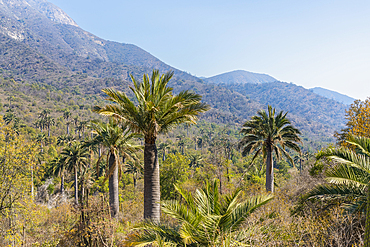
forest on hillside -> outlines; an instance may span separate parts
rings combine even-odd
[[[71,87],[60,88],[40,83],[29,84],[12,78],[1,78],[0,93],[2,118],[0,122],[0,242],[2,246],[144,246],[150,243],[154,246],[363,246],[365,242],[366,201],[369,176],[369,124],[370,100],[356,101],[345,113],[346,128],[336,134],[337,142],[327,146],[307,145],[298,128],[292,124],[285,110],[281,111],[272,107],[254,112],[253,117],[237,125],[212,122],[198,116],[207,115],[209,107],[195,91],[173,91],[167,85],[171,78],[171,73],[161,75],[155,71],[150,75],[143,76],[143,81],[133,77],[132,94],[115,90],[112,84],[103,85],[105,89],[97,95],[86,95]]]

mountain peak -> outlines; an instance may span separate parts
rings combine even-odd
[[[206,82],[215,83],[221,83],[230,84],[234,83],[239,84],[250,83],[257,84],[277,81],[276,79],[266,74],[255,73],[242,70],[236,70],[229,72],[225,73],[211,77],[204,79]]]
[[[49,19],[55,22],[62,24],[70,25],[78,27],[77,23],[70,17],[61,9],[53,4],[48,2],[44,0],[27,0],[29,3],[32,2],[35,4],[32,4],[39,12],[43,14]]]
[[[44,0],[0,0],[0,9],[8,15],[9,17],[17,19],[21,19],[29,17],[31,13],[40,14],[52,21],[57,23],[75,26],[78,27],[77,23],[70,17],[61,9],[53,4]]]

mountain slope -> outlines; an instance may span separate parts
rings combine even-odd
[[[202,80],[206,81],[204,82],[222,84],[239,83],[237,84],[251,83],[255,84],[271,82],[277,81],[276,79],[266,74],[255,73],[241,70],[237,70],[210,77]]]
[[[339,130],[343,123],[344,106],[334,104],[329,100],[306,90],[297,89],[292,86],[286,88],[286,84],[279,84],[274,78],[267,75],[252,73],[244,71],[234,71],[222,76],[218,76],[202,80],[169,66],[135,45],[125,44],[103,40],[81,29],[60,9],[42,0],[0,0],[0,75],[8,81],[12,78],[27,91],[30,84],[43,88],[51,87],[55,97],[63,97],[63,93],[71,95],[64,104],[79,108],[73,101],[83,102],[84,108],[97,104],[103,96],[101,88],[112,87],[129,93],[130,74],[140,79],[144,73],[151,73],[152,69],[159,69],[163,72],[174,69],[175,75],[170,84],[176,92],[183,90],[193,90],[203,96],[203,101],[211,105],[213,109],[201,117],[213,122],[224,123],[240,124],[270,104],[279,109],[290,112],[288,117],[293,119],[296,126],[303,130],[305,136],[318,141],[332,141],[331,134],[334,130]],[[17,97],[15,91],[9,91],[11,87],[7,87],[1,95]],[[325,104],[332,104],[331,108],[324,107]]]
[[[314,87],[316,88],[311,88],[310,91],[327,98],[330,99],[337,101],[346,105],[348,105],[352,104],[355,100],[354,98],[348,96],[334,91],[319,87]]]

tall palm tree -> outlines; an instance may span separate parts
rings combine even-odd
[[[65,162],[67,170],[70,171],[74,171],[75,175],[75,201],[77,205],[78,203],[78,172],[81,172],[82,168],[87,166],[89,163],[88,158],[89,160],[89,153],[88,149],[83,147],[80,143],[74,142],[69,146],[67,146],[62,150],[61,155]]]
[[[71,122],[70,123],[70,119],[72,115],[70,111],[66,110],[65,110],[63,114],[63,118],[66,120],[67,130],[67,135],[69,135],[69,126]]]
[[[300,153],[300,148],[297,143],[301,141],[299,137],[300,131],[292,126],[290,121],[286,117],[287,113],[284,114],[281,110],[275,117],[275,110],[269,104],[267,113],[263,110],[259,111],[256,116],[253,116],[252,119],[244,123],[241,133],[243,136],[239,144],[243,149],[242,155],[246,155],[252,152],[255,152],[252,162],[261,152],[266,160],[266,190],[270,192],[274,192],[273,154],[274,152],[277,159],[280,159],[283,154],[292,164],[294,164],[293,160],[286,149],[290,149],[299,153]]]
[[[46,127],[48,131],[48,137],[50,137],[50,127],[54,125],[55,125],[55,121],[52,117],[48,116],[47,116],[44,121]]]
[[[125,165],[125,169],[124,173],[132,174],[133,180],[134,189],[136,189],[137,179],[138,179],[138,175],[141,175],[143,172],[143,168],[141,164],[136,162],[129,162]]]
[[[92,139],[84,143],[84,146],[89,147],[96,147],[102,145],[107,148],[106,153],[101,156],[102,157],[106,154],[108,167],[107,178],[109,178],[109,200],[111,211],[111,217],[117,217],[119,212],[119,171],[122,166],[119,157],[119,155],[123,156],[123,160],[127,158],[132,159],[132,158],[136,159],[135,153],[142,147],[133,143],[133,139],[140,136],[130,132],[126,125],[120,126],[110,117],[109,123],[105,123],[94,121],[93,120],[89,126],[97,135]],[[101,158],[98,159],[97,166],[97,176],[99,171],[99,165]]]
[[[40,143],[40,151],[42,154],[44,150],[43,149],[44,145],[47,140],[47,138],[44,132],[39,133],[36,137],[36,141]]]
[[[123,92],[117,91],[113,89],[105,89],[103,90],[108,96],[107,100],[113,103],[102,107],[96,106],[94,110],[99,113],[104,115],[113,116],[127,122],[132,131],[143,134],[145,143],[144,154],[144,218],[149,218],[160,221],[160,187],[159,166],[156,142],[158,135],[164,133],[168,132],[180,123],[196,124],[198,113],[208,110],[209,106],[201,102],[201,96],[195,93],[188,91],[183,91],[176,95],[172,95],[173,89],[167,86],[174,73],[170,72],[160,75],[159,70],[154,70],[150,79],[148,74],[144,74],[142,82],[139,82],[131,75],[134,86],[130,88],[134,94],[137,102],[137,105]]]
[[[54,176],[59,176],[61,177],[61,181],[60,188],[61,194],[64,194],[64,178],[66,167],[65,159],[66,157],[64,155],[63,159],[60,155],[49,162],[49,165],[51,169],[52,174],[56,175]]]
[[[161,203],[162,209],[164,213],[179,221],[179,227],[175,228],[165,226],[153,221],[147,221],[140,224],[133,229],[138,230],[129,237],[127,241],[130,246],[143,246],[157,242],[160,237],[164,243],[172,244],[172,246],[243,246],[233,238],[233,234],[237,232],[246,221],[249,215],[258,208],[273,199],[272,195],[264,195],[254,196],[241,200],[241,190],[239,189],[228,195],[220,195],[218,188],[218,181],[215,179],[213,183],[206,182],[205,188],[201,189],[197,189],[194,195],[176,185],[175,188],[181,195],[184,201],[180,200],[165,201]]]
[[[162,151],[162,161],[165,161],[166,157],[166,151],[169,147],[170,145],[167,143],[164,142],[159,144],[158,151]]]

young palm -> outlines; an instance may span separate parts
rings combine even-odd
[[[77,205],[78,203],[78,172],[81,172],[82,168],[87,166],[89,163],[89,153],[88,149],[84,148],[80,143],[73,142],[71,145],[64,148],[61,153],[62,158],[60,159],[63,159],[66,165],[66,169],[69,171],[74,171],[75,175],[75,201]]]
[[[326,202],[330,205],[337,202],[341,202],[345,209],[349,212],[366,212],[365,243],[364,247],[370,247],[370,191],[369,187],[370,179],[370,138],[358,137],[350,135],[346,141],[351,147],[355,147],[355,149],[347,147],[333,148],[329,148],[318,153],[316,159],[318,160],[326,158],[336,163],[325,171],[325,176],[326,183],[318,185],[308,193],[301,199],[303,203],[307,200],[316,199]],[[298,208],[298,211],[300,208],[300,204]]]
[[[127,242],[132,246],[143,246],[157,242],[159,239],[166,243],[171,243],[175,246],[231,246],[229,245],[238,246],[242,245],[233,238],[233,234],[239,231],[242,224],[246,222],[248,216],[254,211],[272,199],[272,195],[254,196],[241,201],[241,190],[237,190],[228,195],[220,195],[218,188],[218,181],[216,180],[212,183],[206,183],[205,188],[196,191],[194,195],[178,186],[175,186],[176,190],[180,193],[185,202],[181,201],[166,201],[161,203],[163,212],[177,220],[180,225],[176,228],[162,225],[152,221],[147,221],[140,224],[133,229],[137,230],[129,237]]]
[[[136,159],[135,153],[142,147],[133,143],[133,139],[139,137],[137,134],[130,133],[127,126],[119,126],[111,117],[108,124],[94,121],[89,126],[97,135],[92,139],[84,143],[84,146],[89,147],[96,147],[102,145],[107,148],[106,152],[102,154],[97,163],[97,173],[99,176],[99,165],[101,158],[106,155],[108,167],[107,178],[109,178],[109,201],[111,209],[111,217],[117,217],[119,210],[119,180],[119,172],[122,167],[119,157],[119,155],[123,156],[123,160],[127,158],[132,159],[132,158]]]
[[[284,114],[281,110],[275,117],[275,110],[269,104],[267,113],[263,110],[259,111],[258,114],[244,124],[241,132],[244,136],[238,145],[243,148],[242,154],[246,155],[252,152],[256,152],[252,161],[261,153],[263,154],[266,159],[266,190],[270,192],[274,191],[273,157],[274,152],[279,160],[283,154],[292,164],[294,164],[293,160],[286,149],[291,149],[296,152],[300,153],[300,149],[297,142],[300,142],[299,134],[300,134],[299,130],[293,127],[290,122],[286,117],[287,113]]]
[[[144,158],[144,218],[149,218],[160,221],[160,192],[159,165],[157,151],[156,140],[159,134],[168,132],[180,123],[196,124],[198,113],[208,110],[209,106],[201,102],[201,96],[195,93],[188,91],[183,91],[176,95],[172,95],[173,89],[167,86],[174,73],[172,72],[160,75],[158,70],[154,70],[151,77],[145,73],[142,82],[138,82],[133,76],[131,76],[134,86],[129,88],[134,92],[137,103],[136,105],[125,93],[111,89],[106,89],[102,90],[108,95],[107,99],[113,103],[103,107],[95,107],[95,111],[101,114],[115,117],[121,119],[128,124],[132,131],[143,134],[145,139]]]

